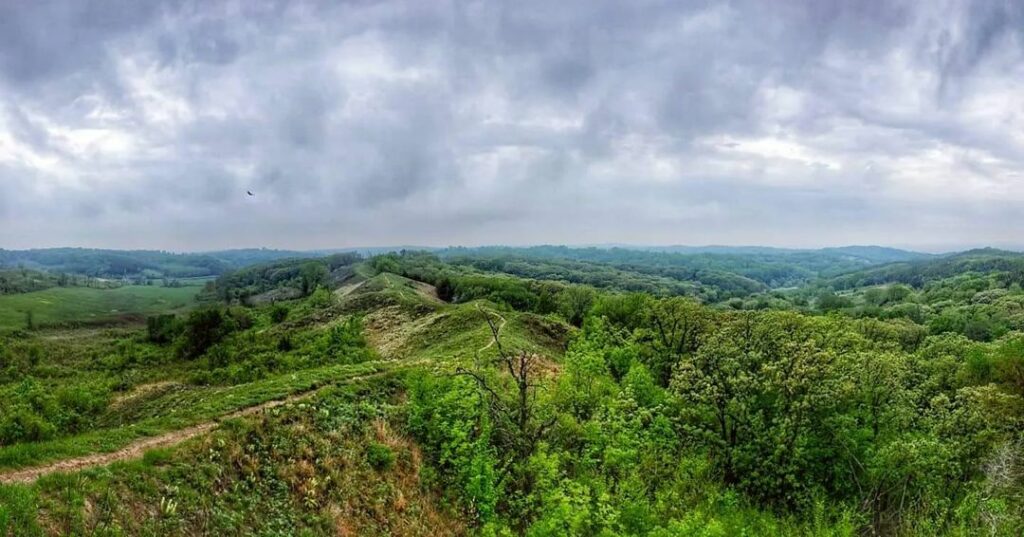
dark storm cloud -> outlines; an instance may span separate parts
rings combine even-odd
[[[320,247],[360,244],[511,242],[764,243],[792,245],[862,242],[935,244],[943,240],[978,243],[1008,241],[1024,227],[1024,216],[1012,209],[1024,201],[1024,107],[1024,7],[1011,0],[919,2],[839,1],[438,2],[116,1],[8,1],[0,7],[0,247],[70,244],[195,249],[249,245]]]

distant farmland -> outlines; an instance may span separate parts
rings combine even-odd
[[[27,312],[31,311],[34,325],[41,326],[70,322],[100,322],[130,315],[143,315],[162,312],[183,310],[195,305],[195,297],[201,287],[193,285],[180,287],[138,286],[133,285],[110,289],[80,287],[52,288],[35,292],[0,296],[0,330],[25,328],[27,319]]]

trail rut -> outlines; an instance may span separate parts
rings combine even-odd
[[[496,316],[501,320],[501,324],[497,328],[497,332],[499,335],[504,328],[507,322],[504,316],[497,312],[493,311],[485,311],[485,314],[492,314]],[[493,336],[488,343],[488,344],[481,348],[476,352],[478,353],[482,352],[488,349],[495,344],[496,339]]]
[[[26,484],[35,482],[38,478],[58,472],[75,472],[94,467],[107,465],[116,462],[141,458],[146,451],[151,449],[172,446],[209,432],[214,429],[224,420],[254,415],[265,410],[304,399],[327,387],[363,381],[394,372],[399,368],[350,378],[291,395],[285,398],[269,401],[229,413],[210,421],[155,436],[143,438],[131,443],[116,451],[91,454],[57,461],[37,466],[13,470],[0,473],[0,484]],[[414,367],[420,362],[404,364],[400,368]]]

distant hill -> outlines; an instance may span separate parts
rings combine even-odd
[[[898,260],[928,259],[931,255],[877,246],[853,246],[812,250],[785,249],[766,247],[707,246],[703,247],[670,246],[666,247],[573,247],[546,245],[529,247],[508,247],[496,246],[469,248],[455,247],[437,251],[438,256],[449,259],[472,259],[479,269],[484,262],[494,265],[496,261],[517,262],[514,266],[520,269],[523,261],[543,260],[550,263],[562,260],[607,264],[620,270],[668,277],[676,280],[700,283],[730,294],[747,294],[767,289],[805,285],[815,280]],[[519,270],[517,274],[526,275],[525,271]]]
[[[841,290],[873,285],[900,283],[920,287],[930,282],[969,273],[991,274],[996,273],[1005,273],[1011,280],[1024,282],[1024,253],[988,248],[984,248],[937,256],[930,256],[913,260],[896,262],[854,271],[824,280],[820,283]]]
[[[935,254],[930,254],[880,246],[845,246],[841,247],[824,248],[815,251],[826,253],[830,253],[849,256],[853,258],[860,259],[873,263],[887,263],[892,262],[934,258]]]
[[[692,246],[675,245],[671,246],[625,246],[618,246],[627,249],[655,252],[673,253],[693,255],[703,254],[740,255],[763,255],[774,256],[815,254],[836,255],[846,256],[872,263],[883,263],[932,257],[932,254],[923,253],[887,247],[869,245],[865,246],[856,245],[815,249],[800,249],[754,246],[724,246],[720,245]]]
[[[245,266],[277,260],[299,257],[312,257],[316,254],[282,250],[260,249],[244,249],[197,253],[176,253],[152,250],[117,250],[74,248],[52,248],[24,250],[0,250],[0,268],[20,267],[43,271],[83,275],[102,278],[143,277],[157,278],[164,277],[180,278],[191,277],[216,276]]]

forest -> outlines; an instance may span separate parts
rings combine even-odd
[[[0,535],[207,534],[702,536],[760,535],[1013,536],[1024,533],[1024,308],[1018,254],[990,249],[935,256],[882,249],[676,251],[543,247],[401,251],[365,257],[353,253],[266,261],[233,269],[203,284],[181,289],[195,295],[189,303],[136,304],[137,317],[84,324],[20,325],[0,332]],[[58,273],[25,270],[7,292],[24,303],[40,293],[93,293],[109,304],[138,285],[113,288],[48,285]]]
[[[310,257],[313,253],[265,249],[241,249],[200,253],[178,253],[144,250],[109,250],[82,248],[57,248],[22,250],[5,250],[0,247],[0,269],[33,269],[56,273],[64,273],[101,278],[135,278],[140,277],[157,278],[170,277],[174,278],[216,276],[245,266],[289,258]]]

